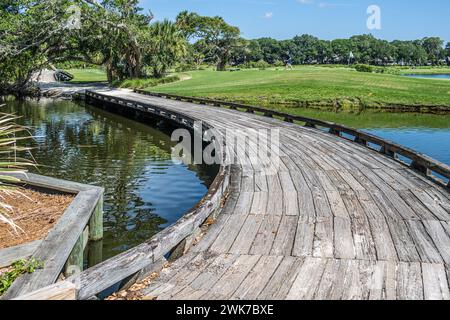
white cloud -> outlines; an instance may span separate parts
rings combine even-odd
[[[300,4],[307,5],[312,4],[315,2],[312,0],[297,0],[297,2],[299,2]]]
[[[273,12],[266,12],[264,16],[264,18],[269,19],[271,19],[273,16]]]

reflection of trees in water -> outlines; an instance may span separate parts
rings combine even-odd
[[[33,154],[39,164],[46,165],[39,168],[39,173],[56,177],[105,187],[105,226],[104,253],[106,257],[131,246],[142,242],[161,230],[160,226],[168,222],[156,214],[153,204],[141,197],[142,186],[149,178],[148,171],[165,174],[165,169],[171,166],[171,149],[172,143],[169,136],[151,127],[98,109],[80,106],[70,101],[57,101],[45,100],[40,102],[30,101],[24,103],[8,102],[8,109],[21,116],[20,122],[32,128],[33,134],[39,137],[30,145],[35,148]],[[188,166],[189,170],[193,171],[208,186],[215,171],[202,166]]]

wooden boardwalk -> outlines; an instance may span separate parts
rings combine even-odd
[[[142,293],[147,296],[165,299],[450,299],[450,193],[425,177],[393,159],[358,144],[319,130],[253,114],[142,95],[130,91],[98,91],[107,95],[145,103],[185,114],[205,122],[218,129],[260,129],[275,128],[280,130],[281,164],[274,174],[263,169],[233,165],[228,196],[216,221],[196,245],[162,272]]]

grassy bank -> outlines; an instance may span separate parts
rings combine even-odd
[[[107,81],[107,77],[105,71],[101,69],[67,69],[69,70],[65,70],[74,76],[74,78],[71,82],[80,83],[99,82],[103,82]]]
[[[301,66],[289,71],[281,69],[259,70],[253,69],[234,72],[219,72],[207,70],[189,72],[190,80],[162,85],[148,90],[190,96],[204,97],[271,107],[281,106],[286,107],[317,107],[347,109],[381,108],[394,105],[407,106],[443,106],[450,109],[450,81],[410,78],[398,75],[362,73],[346,67],[334,68],[311,66]],[[403,69],[403,73],[411,73],[407,69]]]

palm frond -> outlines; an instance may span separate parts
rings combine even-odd
[[[4,202],[4,195],[18,195],[22,193],[13,185],[21,181],[17,178],[12,174],[25,173],[27,168],[35,165],[34,161],[28,160],[17,155],[26,152],[30,152],[30,148],[16,145],[18,141],[26,140],[31,138],[28,129],[15,123],[18,117],[10,114],[0,113],[0,223],[4,223],[8,225],[17,233],[21,230],[10,217],[10,213],[14,210],[12,207]]]

